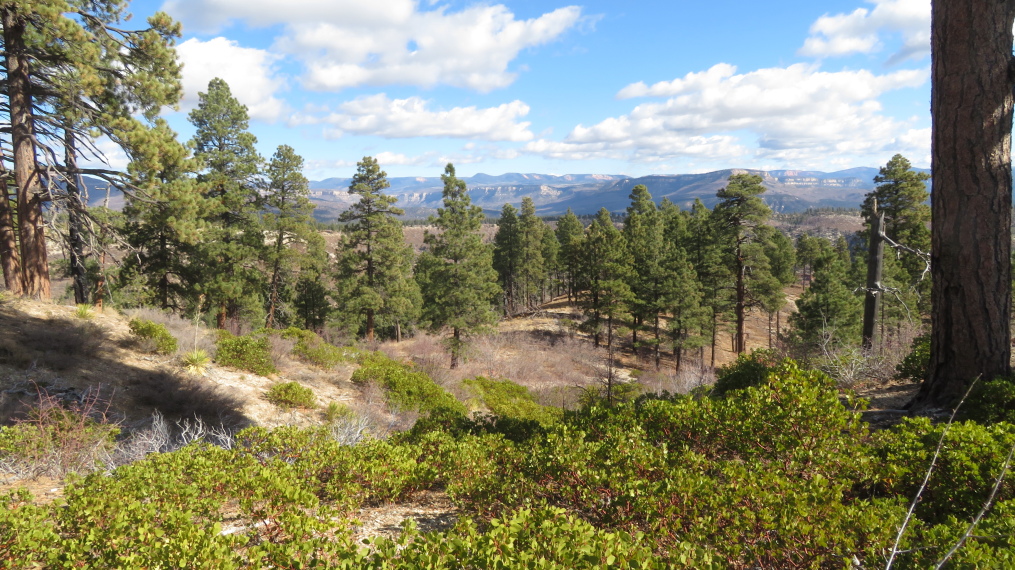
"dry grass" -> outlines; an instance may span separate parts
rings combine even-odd
[[[165,326],[170,333],[178,342],[177,355],[199,349],[203,350],[213,358],[216,348],[214,335],[204,327],[202,323],[153,308],[136,308],[127,313],[129,318],[148,320]]]

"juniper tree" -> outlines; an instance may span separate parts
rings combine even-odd
[[[258,264],[265,243],[257,215],[260,207],[257,180],[263,160],[255,149],[256,137],[248,131],[249,120],[247,108],[233,97],[227,83],[220,78],[210,80],[207,93],[199,93],[199,105],[187,116],[197,130],[191,142],[195,150],[195,157],[203,163],[204,171],[198,178],[205,185],[210,229],[201,242],[201,262],[206,271],[201,280],[201,290],[210,306],[216,311],[218,328],[225,328],[227,317],[234,316],[244,307],[260,306],[260,291],[263,280]]]
[[[456,368],[468,338],[496,321],[497,316],[493,303],[500,290],[497,284],[497,275],[492,266],[492,248],[483,243],[480,228],[485,217],[480,207],[471,205],[465,182],[456,177],[453,165],[449,163],[441,177],[444,183],[443,206],[431,221],[437,228],[437,233],[427,232],[424,237],[426,248],[418,260],[416,272],[422,295],[422,317],[430,330],[435,332],[450,327],[452,335],[448,342],[451,355],[451,368]]]
[[[264,229],[268,238],[274,237],[274,242],[264,259],[271,272],[268,284],[266,328],[275,328],[282,321],[287,325],[289,319],[284,316],[289,312],[283,310],[284,290],[287,284],[291,283],[300,261],[301,253],[295,246],[305,247],[310,235],[316,233],[312,225],[314,207],[309,198],[309,183],[302,173],[304,160],[289,145],[280,145],[267,166],[267,186],[264,200],[267,210],[263,217]]]
[[[368,341],[374,341],[378,315],[384,315],[395,330],[396,336],[400,336],[401,326],[413,320],[418,312],[419,300],[418,288],[412,276],[412,248],[405,243],[402,225],[396,217],[404,212],[394,205],[397,199],[383,193],[390,185],[385,174],[374,157],[364,157],[357,165],[357,170],[350,184],[349,193],[359,196],[360,200],[338,218],[346,224],[338,251],[336,278],[336,299],[341,310],[352,316],[356,330],[361,330]]]

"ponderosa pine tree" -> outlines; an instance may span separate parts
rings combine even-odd
[[[751,306],[759,304],[760,295],[754,293],[756,288],[769,289],[770,274],[763,248],[759,240],[759,229],[772,213],[770,209],[759,197],[765,190],[760,176],[749,174],[733,174],[727,185],[716,194],[720,201],[715,207],[713,213],[725,250],[725,261],[735,281],[734,312],[736,323],[735,352],[742,353],[746,351],[746,314]]]
[[[790,321],[799,340],[811,346],[834,346],[856,343],[859,339],[862,310],[862,302],[848,285],[848,267],[839,254],[834,251],[825,251],[814,263],[814,277],[812,283],[803,293],[797,303],[798,311],[790,316]]]
[[[585,238],[581,243],[581,261],[578,294],[578,304],[587,319],[583,325],[593,335],[595,346],[600,346],[603,332],[607,333],[606,339],[608,371],[606,381],[606,402],[612,402],[614,382],[614,326],[628,314],[633,297],[629,285],[631,269],[628,256],[628,249],[623,235],[615,226],[609,211],[602,208],[586,231]]]
[[[723,234],[713,212],[707,209],[700,200],[696,199],[687,220],[687,229],[684,247],[702,286],[703,302],[710,313],[710,365],[714,368],[716,364],[716,350],[720,322],[729,315],[734,305],[735,280],[728,266],[724,261],[723,248]]]
[[[534,202],[531,197],[525,196],[522,201],[521,212],[518,222],[519,261],[518,274],[519,296],[524,308],[529,310],[537,306],[547,275],[543,254],[543,241],[544,223],[537,217]]]
[[[390,186],[376,159],[372,157],[365,157],[358,163],[348,193],[360,196],[360,200],[338,218],[346,224],[338,251],[336,279],[336,299],[341,310],[352,316],[357,329],[361,328],[368,342],[374,340],[377,316],[383,314],[395,330],[395,337],[401,337],[401,327],[412,321],[418,313],[419,299],[418,287],[412,277],[413,250],[405,243],[402,225],[396,217],[404,212],[395,206],[396,199],[381,192]]]
[[[206,206],[203,189],[194,176],[200,164],[190,156],[190,150],[179,143],[175,132],[161,119],[152,130],[148,131],[143,153],[136,153],[127,169],[144,198],[128,195],[124,211],[126,223],[122,233],[136,254],[125,257],[122,274],[130,281],[140,283],[138,303],[158,306],[165,310],[182,311],[199,310],[196,301],[200,272],[195,259],[195,250],[207,225],[205,218]]]
[[[332,310],[329,298],[328,264],[329,260],[324,237],[318,232],[312,232],[308,237],[305,251],[300,260],[299,272],[294,289],[293,306],[297,318],[303,328],[320,333]]]
[[[286,310],[283,302],[289,295],[283,294],[291,285],[298,270],[302,253],[311,234],[317,233],[312,226],[314,206],[309,198],[309,182],[302,173],[304,160],[289,145],[280,145],[267,166],[267,186],[264,196],[266,211],[263,218],[266,237],[275,239],[272,247],[266,251],[265,261],[271,272],[268,284],[266,328],[279,328],[288,324],[290,311]]]
[[[683,245],[687,239],[687,226],[688,216],[667,199],[660,204],[659,211],[663,226],[662,273],[663,277],[661,307],[668,316],[668,331],[674,358],[674,371],[679,374],[684,358],[685,351],[702,347],[705,342],[704,332],[708,327],[708,310],[702,304],[702,287]]]
[[[551,297],[559,293],[553,292],[559,289],[559,284],[561,279],[560,272],[559,258],[560,246],[555,233],[552,227],[544,221],[541,221],[541,231],[542,235],[541,246],[541,253],[546,273],[546,278],[543,284],[543,290],[541,294],[541,301],[544,300],[546,292],[550,293]]]
[[[521,257],[520,250],[519,221],[516,208],[510,204],[504,204],[500,217],[497,223],[498,229],[494,236],[492,260],[493,266],[498,275],[498,282],[503,292],[504,306],[504,314],[510,316],[516,312],[516,299],[518,292],[518,269]]]
[[[199,178],[206,188],[207,217],[211,227],[202,240],[200,250],[201,266],[207,270],[200,280],[201,292],[216,315],[217,326],[224,329],[228,318],[244,308],[260,310],[263,275],[258,266],[264,247],[264,240],[259,221],[260,199],[258,192],[258,178],[263,160],[255,149],[256,137],[248,131],[249,120],[247,108],[234,98],[227,83],[216,77],[210,82],[206,93],[199,93],[199,104],[188,116],[196,131],[192,141],[197,159],[201,161],[205,169]]]
[[[416,273],[423,299],[422,310],[423,318],[430,330],[435,332],[450,327],[452,335],[448,342],[451,355],[451,368],[456,368],[461,357],[468,337],[496,322],[497,316],[493,303],[500,290],[497,284],[497,275],[492,266],[492,248],[483,243],[480,228],[485,217],[480,207],[472,205],[465,182],[456,177],[454,166],[449,163],[441,177],[444,183],[443,206],[431,221],[437,227],[437,233],[427,232],[424,237],[426,248],[418,260]]]
[[[663,299],[663,224],[659,211],[646,186],[637,184],[630,193],[631,204],[627,209],[623,232],[628,248],[632,267],[629,284],[633,296],[631,304],[632,326],[632,345],[639,348],[638,333],[642,330],[652,330],[653,338],[642,340],[641,345],[651,346],[654,351],[657,369],[660,361],[660,321]]]
[[[39,0],[31,2],[4,2],[0,7],[5,81],[2,90],[8,101],[3,110],[9,117],[12,154],[4,158],[12,163],[12,174],[4,182],[14,182],[15,201],[0,200],[0,261],[9,291],[44,298],[51,296],[42,205],[50,194],[42,188],[58,185],[49,175],[54,172],[66,180],[74,178],[82,172],[123,182],[122,174],[102,169],[79,169],[75,161],[78,144],[91,146],[92,133],[101,133],[131,154],[135,139],[157,115],[162,106],[175,104],[180,96],[179,68],[172,47],[180,27],[161,11],[148,19],[148,29],[128,30],[123,26],[127,2],[115,0],[100,0],[86,3],[61,0]],[[71,165],[55,163],[58,156],[71,156]],[[47,159],[43,169],[38,156],[40,150]]]
[[[576,281],[580,270],[580,246],[584,233],[584,228],[577,216],[568,208],[567,213],[557,221],[555,233],[559,245],[558,262],[561,269],[563,284],[568,296],[568,301],[573,301],[576,295],[577,289]]]

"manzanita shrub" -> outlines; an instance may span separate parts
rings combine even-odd
[[[414,430],[387,440],[367,440],[351,447],[333,440],[327,429],[253,428],[238,433],[230,450],[198,444],[71,482],[58,502],[37,505],[24,490],[0,495],[0,567],[8,568],[533,568],[863,568],[884,566],[914,496],[922,496],[901,540],[894,568],[932,568],[965,535],[965,543],[949,564],[962,568],[1015,567],[1015,488],[1001,476],[1015,439],[1015,428],[1003,423],[987,426],[970,422],[944,426],[913,419],[888,432],[870,433],[858,413],[863,406],[839,392],[831,378],[788,362],[766,363],[767,373],[717,397],[643,397],[627,405],[591,405],[548,425],[510,417],[480,421],[449,410],[436,411]],[[408,500],[424,490],[445,492],[461,508],[458,523],[446,531],[423,533],[408,523],[398,539],[352,540],[358,508]],[[422,383],[422,378],[387,380],[385,374],[417,374],[374,355],[366,376],[422,401],[441,401],[443,396],[404,388]],[[919,488],[940,440],[942,451],[927,486]],[[972,532],[968,525],[982,510],[983,515]]]

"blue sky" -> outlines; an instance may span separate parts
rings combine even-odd
[[[178,52],[183,63],[185,96],[178,110],[164,113],[184,140],[194,133],[185,117],[211,78],[221,76],[249,109],[260,152],[269,157],[279,144],[288,144],[306,159],[309,179],[350,176],[361,156],[376,156],[390,176],[436,176],[450,160],[461,175],[514,172],[627,174],[632,175],[702,172],[732,167],[829,170],[884,164],[895,152],[905,154],[916,166],[929,167],[929,0],[774,1],[710,0],[552,2],[543,0],[506,0],[502,3],[426,0],[134,0],[130,9],[138,19],[162,9],[184,24]]]

